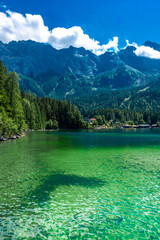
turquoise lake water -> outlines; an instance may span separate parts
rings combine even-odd
[[[65,132],[32,132],[17,140],[0,143],[0,239],[25,239],[30,240],[47,239],[51,240],[66,239],[82,239],[86,240],[93,239],[138,239],[160,239],[160,129],[148,130],[120,130]]]

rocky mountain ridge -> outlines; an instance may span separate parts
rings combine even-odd
[[[129,46],[125,49],[121,50],[117,53],[111,52],[107,52],[99,56],[96,55],[89,51],[82,48],[69,47],[68,49],[57,50],[49,45],[42,43],[40,43],[29,40],[30,41],[19,41],[17,42],[13,41],[7,44],[0,42],[0,58],[10,71],[15,70],[19,75],[21,79],[20,83],[20,87],[35,93],[40,96],[44,95],[57,98],[59,97],[64,98],[75,96],[80,96],[90,94],[94,94],[106,90],[113,90],[130,88],[138,86],[142,86],[148,84],[149,82],[158,80],[160,73],[160,59],[152,59],[144,57],[139,57],[134,53],[135,49],[133,46]],[[143,45],[152,47],[156,50],[160,50],[160,45],[149,41],[148,41]]]

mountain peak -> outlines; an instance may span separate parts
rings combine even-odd
[[[124,50],[131,53],[132,52],[136,50],[136,47],[132,46],[127,46]]]
[[[71,50],[73,52],[78,52],[82,54],[85,54],[89,52],[92,54],[93,54],[91,51],[87,50],[83,47],[78,47],[70,46],[69,48],[65,48]]]
[[[155,50],[160,51],[160,44],[154,43],[156,42],[152,42],[148,40],[142,45],[153,48]]]

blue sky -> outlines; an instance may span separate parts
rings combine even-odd
[[[129,42],[135,42],[139,45],[143,44],[147,40],[156,41],[154,42],[160,43],[160,0],[91,0],[83,0],[79,1],[73,0],[29,0],[25,1],[19,0],[4,0],[1,4],[6,6],[6,8],[1,7],[1,11],[5,12],[8,8],[12,12],[16,12],[22,14],[39,14],[43,19],[45,27],[46,25],[51,30],[58,27],[69,28],[76,26],[81,27],[84,33],[88,35],[92,39],[94,39],[100,42],[100,44],[105,44],[114,37],[118,37],[120,48],[125,46],[125,40],[129,39]]]

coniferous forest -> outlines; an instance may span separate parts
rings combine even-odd
[[[47,128],[45,129],[69,128],[76,129],[85,127],[85,123],[83,120],[78,108],[69,101],[64,100],[64,101],[52,99],[47,97],[40,98],[28,92],[27,93],[23,90],[21,94],[19,87],[19,78],[16,72],[9,72],[5,66],[4,66],[2,61],[0,61],[0,134],[7,137],[11,137],[12,135],[17,134],[27,129],[33,129],[35,130]]]

